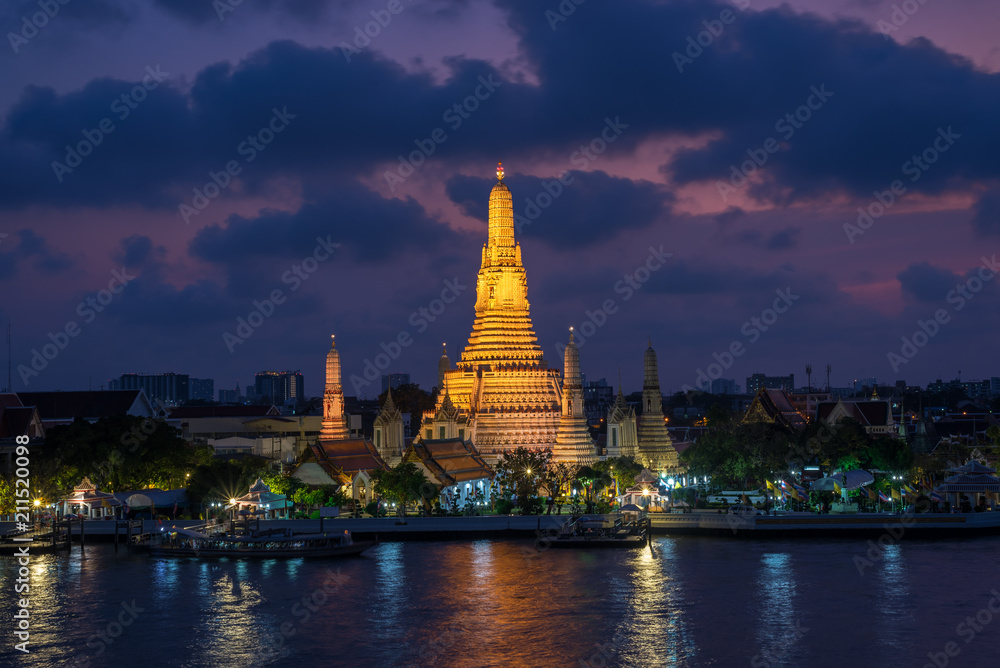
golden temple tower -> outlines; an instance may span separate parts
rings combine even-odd
[[[438,410],[446,397],[468,422],[466,435],[486,458],[495,459],[504,451],[521,446],[539,448],[555,446],[561,418],[562,399],[558,373],[545,362],[530,319],[526,274],[522,265],[520,247],[514,239],[514,220],[511,192],[503,182],[503,167],[499,164],[495,183],[489,198],[488,239],[482,250],[481,268],[478,274],[474,324],[468,343],[455,367],[450,369],[443,356],[438,369],[445,389],[438,394]],[[425,424],[433,423],[433,414],[426,413]]]
[[[638,461],[650,471],[661,472],[678,467],[678,457],[665,423],[662,407],[662,396],[659,383],[657,357],[650,342],[644,356],[644,376],[642,406],[642,413],[638,419]]]
[[[328,352],[326,360],[326,373],[323,409],[323,419],[321,425],[320,438],[324,440],[341,440],[350,438],[348,432],[344,415],[344,400],[341,382],[341,366],[339,354],[335,347],[334,335],[331,335],[331,348]]]
[[[579,354],[572,327],[570,329],[570,338],[564,352],[564,364],[562,394],[562,409],[560,423],[555,446],[553,450],[553,460],[559,462],[568,462],[576,464],[591,464],[596,458],[596,446],[591,437],[584,411],[584,396],[579,365]]]

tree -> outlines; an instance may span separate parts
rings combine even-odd
[[[423,472],[414,462],[404,461],[387,471],[383,470],[377,470],[372,473],[372,480],[375,492],[380,496],[391,500],[397,503],[397,512],[402,516],[405,512],[405,504],[411,501],[420,499],[424,491],[430,483]]]
[[[550,449],[531,449],[521,446],[511,451],[505,451],[501,456],[495,468],[496,476],[494,483],[500,490],[501,495],[508,498],[514,496],[519,507],[523,510],[534,505],[530,500],[537,498],[541,484],[549,478],[549,470],[552,454]]]
[[[104,491],[111,492],[152,487],[170,488],[185,484],[188,474],[211,460],[214,452],[211,446],[190,444],[180,437],[178,431],[161,420],[131,416],[118,416],[99,420],[92,424],[79,418],[69,425],[53,427],[47,434],[44,447],[32,448],[33,477],[43,498],[53,498],[69,490],[85,476]]]
[[[728,423],[703,435],[695,444],[682,453],[681,460],[692,474],[699,475],[708,475],[721,479],[726,485],[747,489],[760,485],[776,471],[787,471],[791,437],[783,428],[769,423],[756,422],[752,423]]]
[[[10,484],[4,477],[0,476],[0,515],[7,515],[15,512],[16,504],[16,498],[13,488]]]
[[[595,463],[593,468],[598,471],[608,473],[616,482],[620,493],[634,485],[635,478],[642,470],[642,466],[629,457],[616,457]]]

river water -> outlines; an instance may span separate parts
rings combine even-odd
[[[353,666],[879,666],[996,666],[1000,639],[1000,537],[941,541],[905,541],[876,549],[864,539],[750,540],[702,537],[658,538],[644,550],[537,550],[531,540],[382,543],[359,558],[282,561],[159,559],[113,552],[111,545],[88,545],[84,554],[33,556],[30,566],[31,606],[30,655],[13,650],[15,560],[0,558],[0,599],[6,612],[0,665],[46,666]]]

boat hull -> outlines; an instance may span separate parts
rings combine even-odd
[[[220,549],[189,547],[150,546],[146,548],[150,556],[157,557],[227,558],[274,559],[285,558],[323,558],[347,556],[357,556],[375,545],[377,541],[357,541],[350,545],[344,546],[332,546],[312,548],[283,548],[261,549],[250,546],[244,548],[228,549]]]
[[[561,538],[549,541],[548,545],[553,548],[576,549],[606,548],[615,549],[630,549],[641,548],[647,545],[646,538],[639,536],[630,536],[622,538],[595,538],[575,537]]]

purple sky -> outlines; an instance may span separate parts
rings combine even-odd
[[[329,333],[336,332],[349,394],[376,395],[381,385],[351,383],[394,340],[411,341],[382,372],[407,372],[425,388],[434,384],[441,341],[456,359],[470,331],[487,202],[497,160],[503,160],[518,216],[534,324],[550,365],[562,367],[558,346],[572,324],[582,332],[581,367],[589,379],[621,377],[626,391],[639,390],[647,336],[658,350],[664,391],[690,385],[731,347],[742,352],[721,377],[792,373],[804,385],[806,363],[841,387],[860,377],[915,382],[1000,375],[1000,302],[991,258],[1000,254],[1000,43],[1000,12],[991,0],[915,3],[912,15],[893,14],[893,2],[865,1],[584,3],[563,17],[555,0],[462,1],[246,0],[220,19],[209,0],[103,1],[67,4],[35,34],[22,21],[40,11],[37,2],[6,3],[0,13],[3,31],[0,139],[0,325],[13,324],[13,390],[84,389],[127,371],[176,372],[215,379],[217,389],[245,385],[261,369],[300,369],[309,394],[319,394]],[[224,338],[276,289],[283,299],[242,344]],[[385,176],[421,145],[435,149],[401,184]],[[197,213],[187,210],[212,173],[227,185]],[[304,281],[293,274],[304,258],[340,244]],[[859,206],[879,214],[876,190],[887,203],[896,180],[892,204],[865,229],[856,227]],[[367,45],[351,43],[373,13],[386,23]],[[432,322],[420,316],[444,291],[458,295]],[[762,163],[744,184],[729,175],[753,154]],[[66,148],[89,140],[101,140],[78,164],[68,161]],[[120,292],[101,292],[124,267],[129,280]],[[935,332],[905,351],[902,339],[921,329]],[[262,131],[266,146],[242,142]],[[87,299],[110,300],[99,313]]]

